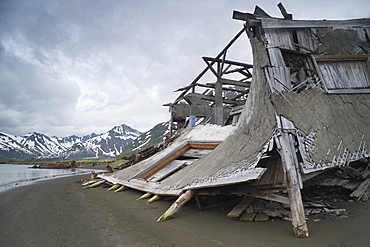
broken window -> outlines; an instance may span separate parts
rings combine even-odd
[[[367,55],[337,56],[332,55],[328,56],[315,56],[318,68],[321,74],[322,80],[326,90],[329,93],[366,93],[370,92],[370,83],[369,60],[369,56]]]

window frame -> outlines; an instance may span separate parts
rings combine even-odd
[[[312,59],[313,61],[320,79],[325,90],[328,94],[343,93],[370,93],[370,85],[369,88],[349,88],[333,89],[329,89],[327,86],[328,82],[327,81],[324,77],[322,73],[318,63],[323,62],[338,62],[359,61],[365,61],[365,62],[370,73],[370,55],[312,55]]]

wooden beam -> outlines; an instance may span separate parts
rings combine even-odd
[[[350,61],[366,61],[370,56],[370,55],[313,55],[316,61],[321,62],[333,62]]]
[[[217,58],[205,57],[201,57],[206,61],[217,62],[221,63],[223,62],[227,64],[235,65],[236,66],[240,66],[246,68],[253,68],[253,65],[240,62],[228,60],[225,60]]]
[[[237,104],[238,102],[236,100],[228,99],[223,99],[223,103],[228,104]],[[210,101],[215,102],[215,97],[213,96],[204,95],[202,98],[205,100],[206,100]]]
[[[192,143],[189,143],[190,148],[195,149],[214,149],[221,143],[196,143],[190,142]]]
[[[178,212],[180,208],[184,205],[192,198],[195,193],[195,191],[193,190],[188,190],[179,197],[170,207],[161,217],[157,220],[158,222],[163,221],[170,219],[172,219]]]
[[[164,167],[169,163],[171,162],[180,156],[185,152],[190,149],[190,146],[187,144],[174,151],[174,152],[167,156],[162,160],[151,167],[147,170],[137,176],[138,177],[144,179],[146,179],[151,176],[155,173],[162,169]]]
[[[341,20],[289,20],[269,18],[260,18],[263,28],[269,29],[270,28],[275,29],[298,28],[318,28],[335,27],[339,27],[343,28],[344,27],[348,28],[355,27],[366,27],[370,25],[370,19],[363,19]]]
[[[370,25],[370,19],[368,18],[357,19],[345,20],[289,20],[274,18],[261,18],[249,13],[245,13],[238,11],[233,11],[233,19],[243,21],[247,21],[251,26],[255,26],[261,23],[264,28],[272,28],[276,29],[283,28],[281,29],[288,28],[303,28],[342,27],[366,27]]]
[[[286,176],[287,188],[289,199],[292,217],[293,230],[296,237],[299,238],[307,238],[309,235],[308,228],[306,223],[304,209],[301,195],[300,188],[299,176],[294,156],[296,155],[295,149],[292,149],[292,143],[293,141],[290,133],[282,132],[280,136],[278,137],[281,145],[279,152],[281,156],[284,169]]]
[[[223,84],[232,85],[238,86],[245,87],[249,88],[251,84],[251,82],[242,82],[228,79],[220,78],[219,79]]]
[[[198,189],[212,187],[216,187],[220,186],[231,185],[246,182],[252,180],[259,179],[263,174],[266,170],[266,168],[256,167],[257,168],[247,170],[243,170],[237,173],[231,173],[224,177],[219,177],[217,178],[200,181],[198,183],[186,186],[185,189]]]
[[[270,192],[270,194],[263,192],[259,192],[255,191],[255,192],[248,193],[248,196],[259,198],[272,201],[278,202],[284,204],[289,205],[289,198],[280,195],[272,194]]]
[[[225,47],[216,57],[217,58],[219,58],[225,53],[223,52],[230,48],[233,43],[245,32],[245,28],[243,27],[236,35]],[[211,66],[216,62],[211,62],[198,76],[194,79],[190,85],[192,85],[198,82],[201,77],[208,71],[210,65]],[[182,94],[178,96],[178,97],[174,102],[174,103],[178,103],[182,98],[188,91],[189,90],[185,90]]]
[[[241,12],[239,11],[235,11],[234,9],[232,19],[243,21],[256,20],[256,18],[254,14]]]
[[[228,74],[235,73],[235,72],[240,73],[245,76],[247,77],[247,79],[252,77],[252,75],[247,69],[243,68],[239,68],[235,69],[226,71],[225,72],[224,74]]]
[[[216,77],[218,77],[218,73],[215,71],[210,62],[206,60],[203,58],[204,62],[208,65],[208,67]]]
[[[277,5],[280,10],[280,11],[284,17],[284,18],[288,20],[292,20],[293,18],[292,14],[289,14],[286,10],[282,3],[281,2]]]

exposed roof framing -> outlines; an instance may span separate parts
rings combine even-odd
[[[171,118],[171,122],[181,123],[180,127],[184,126],[186,119],[191,116],[200,117],[204,117],[212,123],[221,125],[224,124],[227,117],[231,110],[226,108],[240,105],[244,103],[250,88],[251,82],[253,65],[228,59],[226,59],[227,51],[232,45],[245,31],[244,27],[236,35],[216,57],[202,57],[207,67],[187,86],[177,89],[175,92],[183,91],[173,103],[166,104],[163,106],[170,106]],[[211,72],[215,77],[215,82],[207,83],[199,83],[199,81],[207,72]],[[196,96],[197,102],[191,102],[190,98],[194,98]],[[197,92],[201,88],[207,89],[202,93]],[[189,103],[188,107],[182,103]],[[225,78],[232,75],[233,77]],[[171,130],[173,128],[171,124]]]
[[[237,20],[246,21],[250,23],[254,26],[260,24],[267,29],[271,28],[276,29],[299,28],[319,28],[342,27],[351,28],[358,27],[370,27],[370,19],[363,19],[341,20],[295,20],[272,18],[258,18],[258,20],[251,18],[251,14],[237,11],[233,11],[233,19]]]

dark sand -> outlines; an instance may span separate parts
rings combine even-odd
[[[144,193],[133,190],[128,190],[116,193],[112,191],[107,192],[105,188],[98,188],[84,189],[77,181],[88,176],[78,176],[41,181],[34,184],[8,190],[0,194],[0,246],[4,247],[13,246],[35,246],[39,247],[66,246],[166,246],[276,246],[319,246],[342,247],[357,246],[361,247],[370,246],[370,202],[360,203],[342,203],[351,215],[349,219],[322,220],[318,222],[307,221],[311,236],[307,239],[296,239],[293,234],[291,223],[278,219],[262,223],[256,222],[240,222],[225,216],[233,206],[223,208],[219,207],[202,211],[192,206],[185,205],[174,219],[165,222],[157,223],[156,221],[167,208],[171,205],[171,201],[158,201],[148,205],[145,200],[135,200]]]

